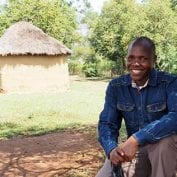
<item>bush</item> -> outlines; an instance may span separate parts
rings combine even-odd
[[[119,60],[118,62],[105,59],[101,59],[100,61],[99,59],[99,63],[98,61],[96,66],[98,75],[104,77],[114,77],[115,75],[119,75],[123,73],[124,73],[124,69],[122,61]]]
[[[98,76],[98,72],[96,67],[96,63],[86,63],[83,68],[83,71],[86,77],[97,77]]]
[[[71,59],[68,61],[69,69],[69,73],[72,75],[83,75],[86,77],[113,77],[120,74],[124,73],[124,68],[122,60],[115,61],[109,60],[95,53],[89,53],[91,54],[83,55],[73,55]]]
[[[76,60],[68,60],[68,64],[69,72],[71,75],[82,75],[83,71],[83,65],[80,61]]]

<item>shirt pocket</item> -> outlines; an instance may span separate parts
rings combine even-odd
[[[130,112],[134,110],[135,105],[130,103],[118,103],[117,106],[118,110],[126,112]]]
[[[159,103],[155,103],[147,105],[146,108],[148,113],[148,117],[150,120],[150,121],[159,119],[166,113],[167,109],[167,107],[166,102],[157,102]]]
[[[117,108],[120,112],[121,110],[121,113],[125,121],[126,125],[134,125],[136,124],[135,119],[135,104],[127,103],[119,103],[117,104]]]

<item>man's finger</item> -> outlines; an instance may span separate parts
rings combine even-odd
[[[116,151],[121,157],[124,157],[125,153],[124,152],[121,148],[117,148]]]

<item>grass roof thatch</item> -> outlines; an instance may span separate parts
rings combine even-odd
[[[46,34],[40,29],[28,22],[21,21],[14,24],[8,28],[4,34],[0,39],[0,55],[4,56],[11,55],[62,55],[71,54],[71,50],[69,49],[54,38],[49,36]]]

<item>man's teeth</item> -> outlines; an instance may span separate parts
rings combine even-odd
[[[133,73],[138,74],[142,71],[140,70],[132,70]]]

